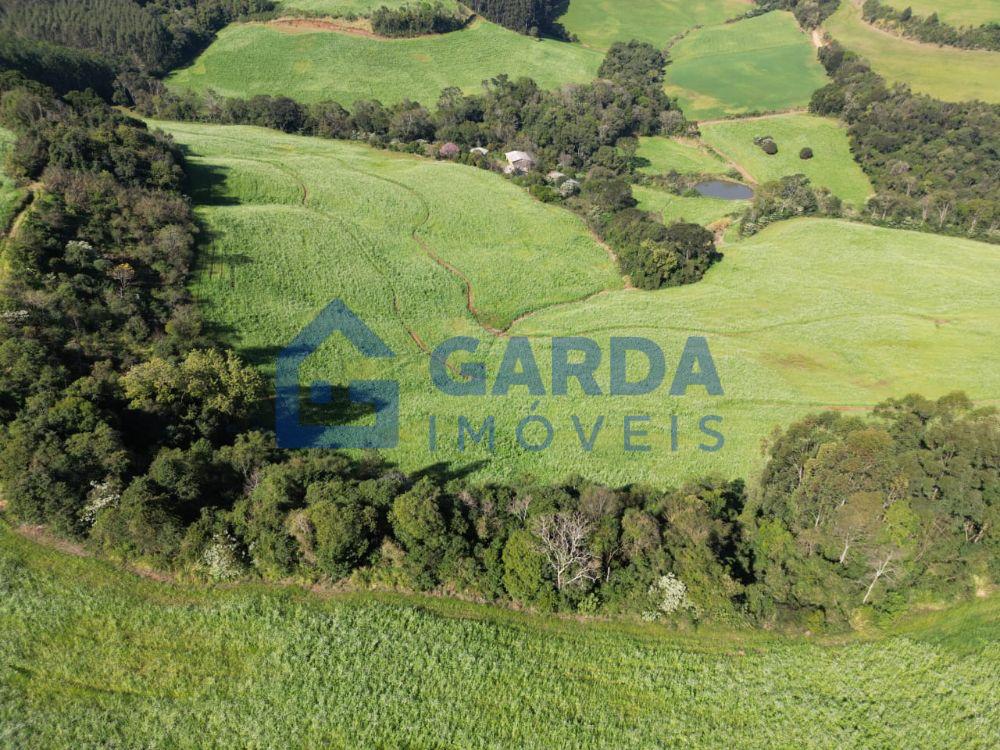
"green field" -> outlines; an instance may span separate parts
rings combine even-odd
[[[995,0],[885,0],[886,4],[901,11],[908,7],[912,8],[915,15],[927,17],[936,12],[942,22],[958,27],[967,26],[976,26],[992,22],[1000,22],[1000,4]]]
[[[259,129],[170,124],[168,128],[197,158],[203,184],[199,213],[214,235],[195,288],[209,319],[231,334],[236,347],[265,366],[329,300],[342,296],[399,354],[389,374],[402,382],[401,447],[390,455],[409,471],[440,461],[478,468],[481,476],[512,479],[527,473],[550,480],[578,472],[614,484],[647,481],[661,486],[711,472],[753,478],[760,466],[759,442],[774,428],[819,407],[863,408],[889,396],[920,392],[930,397],[965,388],[973,399],[995,401],[1000,395],[1000,369],[983,365],[995,358],[995,332],[1000,322],[1000,248],[970,241],[832,221],[802,220],[778,225],[725,251],[726,258],[699,284],[657,292],[613,291],[577,304],[563,304],[621,284],[610,261],[571,213],[531,201],[524,192],[494,175],[463,167],[370,150],[360,145],[285,136]],[[611,335],[649,336],[661,344],[671,370],[687,335],[707,336],[727,395],[711,398],[699,387],[684,398],[666,398],[663,392],[639,398],[581,397],[574,381],[568,397],[544,396],[537,406],[558,431],[548,451],[529,453],[517,446],[514,429],[536,400],[519,387],[506,397],[475,399],[442,396],[429,385],[426,350],[457,333],[478,338],[489,372],[495,374],[506,341],[481,328],[480,322],[500,329],[531,310],[509,332],[533,338],[544,380],[550,371],[549,337],[556,335],[592,336],[606,351]],[[307,376],[335,382],[388,375],[380,363],[358,362],[354,352],[334,341],[309,360]],[[495,415],[496,452],[471,444],[463,454],[454,441],[460,414],[476,423]],[[622,449],[624,414],[652,415],[652,451],[624,453]],[[727,445],[718,453],[701,452],[698,419],[711,414],[723,416]],[[573,430],[572,414],[589,427],[604,414],[608,424],[589,453],[583,451]],[[664,425],[673,413],[679,418],[679,450],[672,454]],[[438,417],[439,450],[427,447],[429,416]],[[464,277],[472,286],[476,318],[468,312]],[[608,383],[606,362],[601,364],[597,382]],[[428,252],[453,266],[453,273],[432,260]]]
[[[824,23],[825,30],[845,47],[859,54],[870,62],[874,70],[891,82],[908,83],[914,92],[926,94],[945,101],[962,101],[976,99],[1000,104],[1000,88],[996,82],[1000,76],[1000,53],[978,50],[965,50],[921,43],[883,32],[865,23],[857,6],[845,0],[834,15]]]
[[[674,171],[681,174],[722,174],[728,170],[727,165],[714,155],[710,153],[701,145],[694,142],[662,137],[644,137],[639,139],[639,147],[636,153],[637,157],[648,162],[639,167],[638,172],[653,175],[663,175]]]
[[[561,621],[444,600],[350,595],[321,598],[295,590],[248,586],[216,589],[143,580],[97,560],[66,556],[23,539],[0,525],[0,745],[13,748],[148,747],[504,748],[623,747],[720,748],[987,748],[996,740],[1000,610],[995,597],[927,615],[868,638],[848,637],[838,642],[746,632],[704,631],[677,633],[663,627]]]
[[[191,66],[174,72],[167,80],[173,88],[188,88],[203,92],[210,88],[225,96],[285,95],[304,102],[335,100],[347,106],[358,99],[378,99],[387,104],[407,98],[432,106],[444,88],[456,85],[471,93],[480,90],[482,82],[503,72],[515,77],[530,76],[546,89],[570,82],[592,81],[603,57],[599,52],[576,45],[550,40],[535,40],[484,21],[477,21],[465,30],[448,34],[410,39],[380,40],[332,32],[291,32],[260,24],[237,24],[227,27]]]
[[[672,194],[663,190],[638,185],[633,187],[633,194],[639,202],[639,209],[656,213],[666,223],[683,220],[700,224],[706,226],[727,216],[742,213],[748,205],[748,201],[737,201],[725,200],[708,197],[688,197]]]
[[[3,172],[3,166],[14,141],[14,136],[10,131],[0,128],[0,232],[6,230],[12,221],[18,208],[24,200],[24,190],[17,187],[14,181]]]
[[[671,39],[697,26],[714,25],[743,15],[750,8],[745,0],[572,0],[567,11],[559,20],[568,31],[576,35],[583,44],[606,51],[614,42],[635,39],[651,43],[659,48],[665,47]]]
[[[842,199],[861,207],[873,192],[870,182],[851,154],[849,141],[846,131],[838,121],[804,114],[792,114],[759,120],[727,121],[703,125],[701,129],[703,140],[720,153],[743,167],[759,182],[774,180],[786,175],[801,173],[809,177],[814,185],[825,187]],[[769,156],[753,143],[754,136],[769,136],[774,139],[779,149],[777,154]],[[803,147],[811,147],[815,156],[809,160],[799,159],[799,153]]]
[[[807,34],[801,31],[790,12],[773,12],[735,23],[701,29],[691,33],[671,48],[670,55],[672,62],[666,70],[667,92],[677,97],[688,119],[710,119],[751,112],[775,111],[807,106],[812,92],[828,82]]]

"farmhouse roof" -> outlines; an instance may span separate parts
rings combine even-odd
[[[514,150],[506,153],[505,155],[508,161],[512,165],[519,165],[519,163],[529,163],[533,165],[535,161],[534,157],[527,152]]]

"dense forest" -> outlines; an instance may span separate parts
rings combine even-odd
[[[865,0],[863,7],[863,17],[867,22],[887,27],[904,35],[926,43],[954,46],[962,48],[975,48],[1000,51],[1000,24],[995,23],[984,24],[980,26],[956,28],[941,21],[936,13],[925,17],[914,14],[910,7],[898,10],[877,0]]]
[[[0,5],[0,39],[13,37],[25,40],[35,40],[86,51],[104,59],[106,63],[120,69],[138,69],[154,75],[162,74],[190,59],[209,43],[214,33],[241,15],[273,8],[271,0],[152,0],[145,2],[130,0],[5,0]]]
[[[479,14],[492,21],[515,31],[536,36],[549,29],[555,20],[564,12],[568,0],[470,0],[466,4]]]
[[[995,167],[1000,159],[1000,106],[976,102],[948,103],[912,93],[905,85],[890,86],[859,57],[833,41],[820,50],[820,59],[834,81],[813,94],[810,109],[817,114],[838,116],[848,124],[853,153],[878,191],[868,204],[869,220],[886,225],[965,235],[995,242],[1000,224],[1000,171]]]

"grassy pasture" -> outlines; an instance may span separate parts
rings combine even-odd
[[[0,128],[0,232],[6,230],[14,219],[14,215],[24,199],[24,190],[18,188],[12,179],[4,173],[2,168],[7,156],[13,145],[14,135],[10,131]]]
[[[927,17],[936,12],[942,22],[958,27],[965,26],[976,26],[992,22],[1000,22],[1000,4],[995,0],[887,0],[888,5],[902,11],[907,7],[911,7],[915,15]]]
[[[666,71],[667,92],[678,98],[685,114],[692,119],[709,119],[758,111],[773,111],[807,106],[812,92],[828,82],[808,36],[801,31],[790,12],[773,12],[735,23],[704,28],[692,32],[670,49],[671,62]]]
[[[451,601],[375,595],[314,596],[297,590],[248,585],[214,588],[143,580],[101,561],[64,555],[21,538],[0,522],[0,745],[7,747],[264,747],[551,748],[555,747],[786,748],[984,748],[992,746],[1000,713],[995,699],[1000,613],[995,597],[932,613],[866,638],[820,639],[713,630],[679,633],[661,626],[562,621]]]
[[[358,99],[378,99],[387,104],[407,98],[433,106],[444,87],[457,86],[469,92],[478,91],[483,81],[504,72],[515,77],[530,76],[544,87],[593,80],[602,58],[601,53],[581,46],[549,40],[535,40],[485,21],[477,21],[465,30],[448,34],[410,39],[383,40],[326,31],[308,32],[283,30],[263,24],[237,24],[226,27],[191,66],[174,72],[167,80],[172,87],[204,91],[210,88],[225,96],[286,95],[304,102],[335,100],[347,106]]]
[[[760,466],[759,442],[774,428],[821,407],[861,410],[887,397],[918,391],[932,398],[962,388],[978,401],[996,402],[1000,394],[995,338],[1000,316],[995,290],[1000,282],[1000,249],[982,243],[825,220],[802,220],[775,225],[756,237],[725,248],[725,258],[700,284],[652,293],[623,290],[611,263],[572,214],[534,202],[501,178],[463,167],[374,151],[355,144],[290,137],[252,129],[170,123],[169,128],[203,169],[199,212],[213,234],[195,289],[210,319],[231,337],[236,346],[269,371],[275,355],[331,298],[342,297],[399,354],[387,374],[382,364],[359,361],[353,351],[334,340],[307,361],[306,376],[342,384],[352,378],[395,377],[402,383],[401,446],[389,455],[408,470],[439,462],[475,469],[481,477],[511,479],[527,474],[551,480],[579,473],[612,483],[647,482],[662,486],[708,472],[753,478]],[[499,329],[529,311],[509,332],[532,339],[544,383],[550,383],[552,336],[591,336],[607,353],[610,336],[643,336],[654,339],[666,354],[669,381],[654,395],[627,398],[583,397],[573,380],[568,396],[531,397],[520,387],[503,397],[459,398],[441,395],[429,385],[426,355],[412,335],[432,348],[451,335],[469,335],[483,342],[475,356],[458,355],[454,361],[482,360],[493,378],[507,341],[483,330],[466,309],[465,283],[428,257],[428,249],[470,280],[479,319]],[[726,395],[712,398],[699,386],[682,398],[665,396],[684,341],[691,335],[707,336]],[[536,402],[557,433],[549,450],[530,454],[517,445],[515,427]],[[462,453],[455,444],[459,415],[478,426],[490,415],[496,419],[495,451],[470,443]],[[624,418],[626,414],[652,416],[648,452],[623,452]],[[717,453],[703,452],[699,419],[718,414],[727,444]],[[582,448],[571,418],[576,415],[587,435],[600,416],[607,418],[590,452]],[[438,450],[430,451],[426,427],[431,414],[438,418]],[[678,451],[671,450],[668,426],[671,415],[678,417]],[[609,378],[606,356],[596,379],[606,389]],[[638,360],[630,364],[630,378],[645,374]],[[231,198],[246,189],[247,202]]]
[[[746,13],[750,6],[744,0],[572,0],[566,13],[559,20],[567,30],[575,34],[584,45],[605,51],[615,42],[636,39],[650,43],[659,48],[665,47],[672,38],[695,27],[718,24]]]
[[[684,174],[718,174],[725,173],[728,168],[721,160],[696,143],[665,137],[640,137],[636,156],[649,163],[638,168],[640,172],[652,175],[667,174],[672,171]]]
[[[742,213],[748,202],[725,200],[702,196],[698,197],[690,197],[675,195],[660,189],[636,185],[632,188],[641,210],[653,212],[660,216],[665,223],[684,220],[706,226],[727,216]]]
[[[824,24],[825,30],[842,45],[866,58],[875,70],[889,81],[907,83],[915,92],[926,94],[945,101],[961,101],[977,99],[1000,104],[1000,88],[996,83],[1000,74],[1000,53],[978,50],[964,50],[921,43],[883,32],[864,22],[859,6],[845,0],[838,9]]]
[[[809,177],[814,185],[826,187],[843,200],[861,207],[873,191],[867,177],[851,155],[849,141],[846,131],[836,120],[803,114],[792,114],[756,120],[732,120],[703,125],[701,129],[703,140],[719,152],[744,167],[760,183],[800,172]],[[753,143],[754,136],[773,136],[779,148],[777,155],[769,156]],[[813,149],[814,157],[808,161],[799,158],[800,149],[807,146]]]

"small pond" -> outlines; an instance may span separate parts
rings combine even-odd
[[[753,198],[753,191],[745,185],[733,182],[721,180],[708,180],[696,184],[694,188],[700,195],[727,200],[747,200]]]

